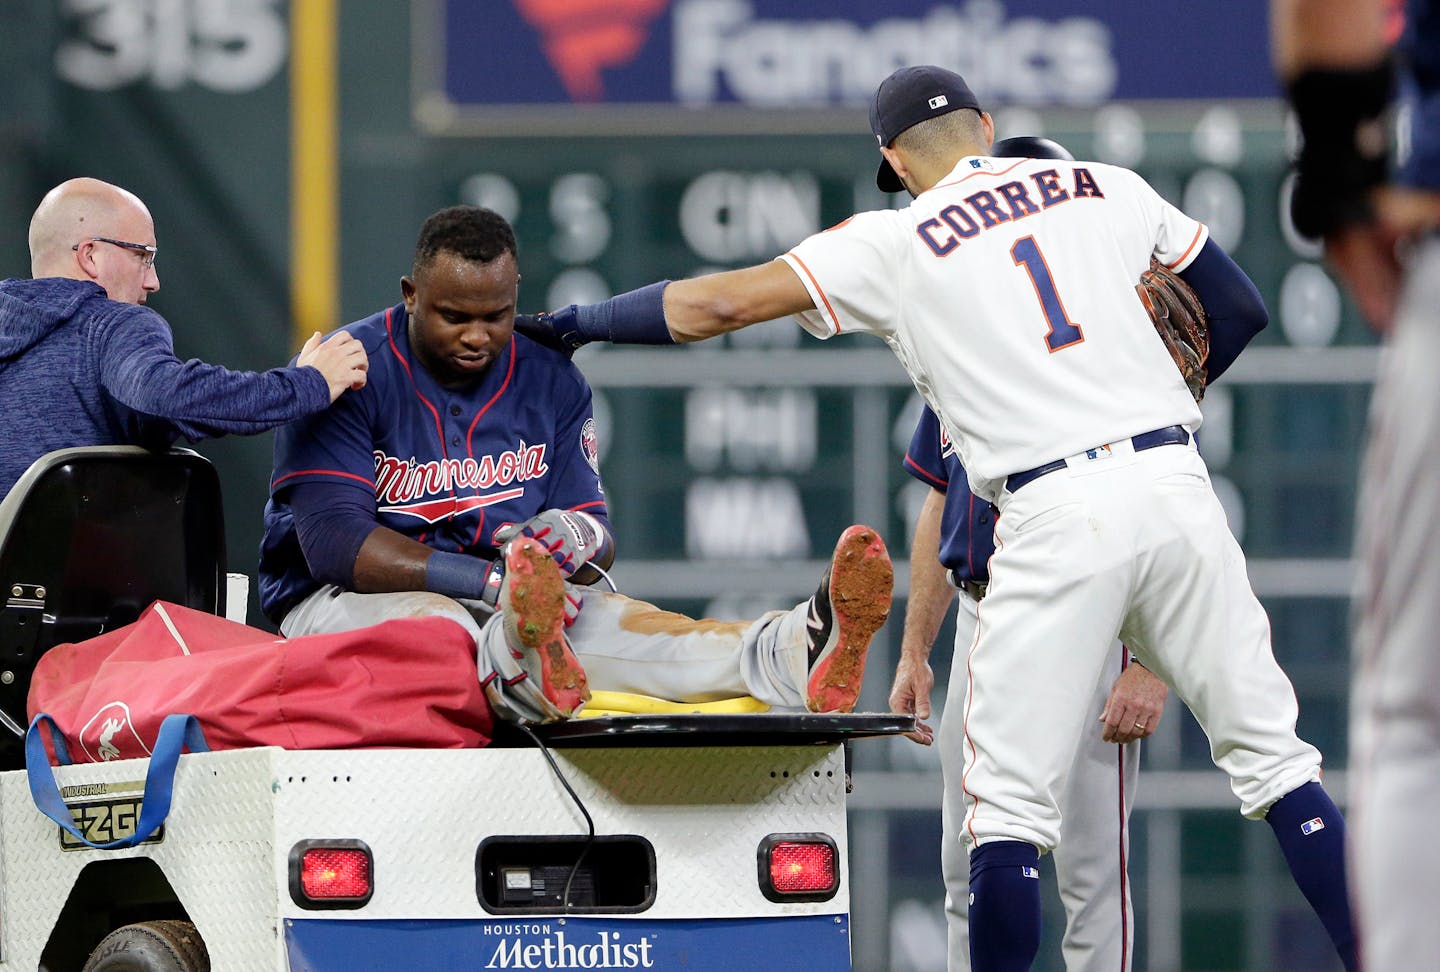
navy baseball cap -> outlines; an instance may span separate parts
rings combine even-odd
[[[895,71],[878,86],[870,107],[870,125],[879,145],[889,147],[900,134],[922,121],[963,108],[981,110],[979,102],[963,78],[955,72],[933,65],[905,66]],[[889,163],[882,159],[876,178],[877,187],[886,192],[898,192],[906,188]]]

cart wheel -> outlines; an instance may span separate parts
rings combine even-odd
[[[121,927],[107,935],[93,951],[81,972],[209,972],[211,965],[206,945],[191,922],[170,920],[161,920],[137,923]]]

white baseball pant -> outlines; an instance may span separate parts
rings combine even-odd
[[[1204,464],[1192,446],[1167,445],[1136,453],[1127,440],[1071,458],[1069,465],[1002,496],[987,597],[979,604],[979,635],[967,658],[972,684],[966,712],[965,839],[973,846],[992,839],[1026,841],[1047,853],[1060,842],[1060,803],[1072,777],[1074,740],[1093,728],[1092,687],[1103,670],[1118,637],[1186,703],[1209,737],[1213,762],[1228,774],[1244,815],[1258,820],[1278,798],[1319,777],[1320,753],[1295,735],[1298,707],[1292,686],[1272,654],[1267,616],[1249,586],[1242,552],[1230,533]]]
[[[1062,946],[1067,972],[1113,972],[1131,967],[1135,927],[1126,866],[1129,853],[1127,823],[1139,771],[1140,744],[1121,745],[1104,741],[1098,719],[1129,652],[1116,642],[1090,699],[1090,723],[1077,741],[1068,787],[1058,796],[1065,837],[1054,852],[1055,870],[1067,921]],[[969,859],[961,833],[965,810],[961,781],[964,765],[964,705],[968,681],[964,662],[975,637],[978,602],[962,591],[958,597],[955,646],[938,740],[943,779],[942,816],[943,842],[941,865],[945,885],[949,972],[970,972],[968,921]]]

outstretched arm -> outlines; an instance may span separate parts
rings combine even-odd
[[[694,342],[814,308],[813,300],[795,272],[782,260],[678,281],[663,281],[616,296],[596,304],[567,306],[551,314],[529,315],[516,325],[523,333],[550,346],[572,351],[592,341],[657,345]]]
[[[677,343],[694,342],[814,308],[814,301],[793,269],[785,261],[775,260],[768,263],[733,271],[728,271],[672,282],[664,291],[664,312],[669,331]]]

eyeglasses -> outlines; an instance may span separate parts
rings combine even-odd
[[[142,253],[141,261],[142,265],[148,268],[154,265],[158,252],[158,246],[124,241],[116,239],[100,237],[90,237],[71,246],[73,251],[78,251],[79,246],[86,241],[103,242]]]

